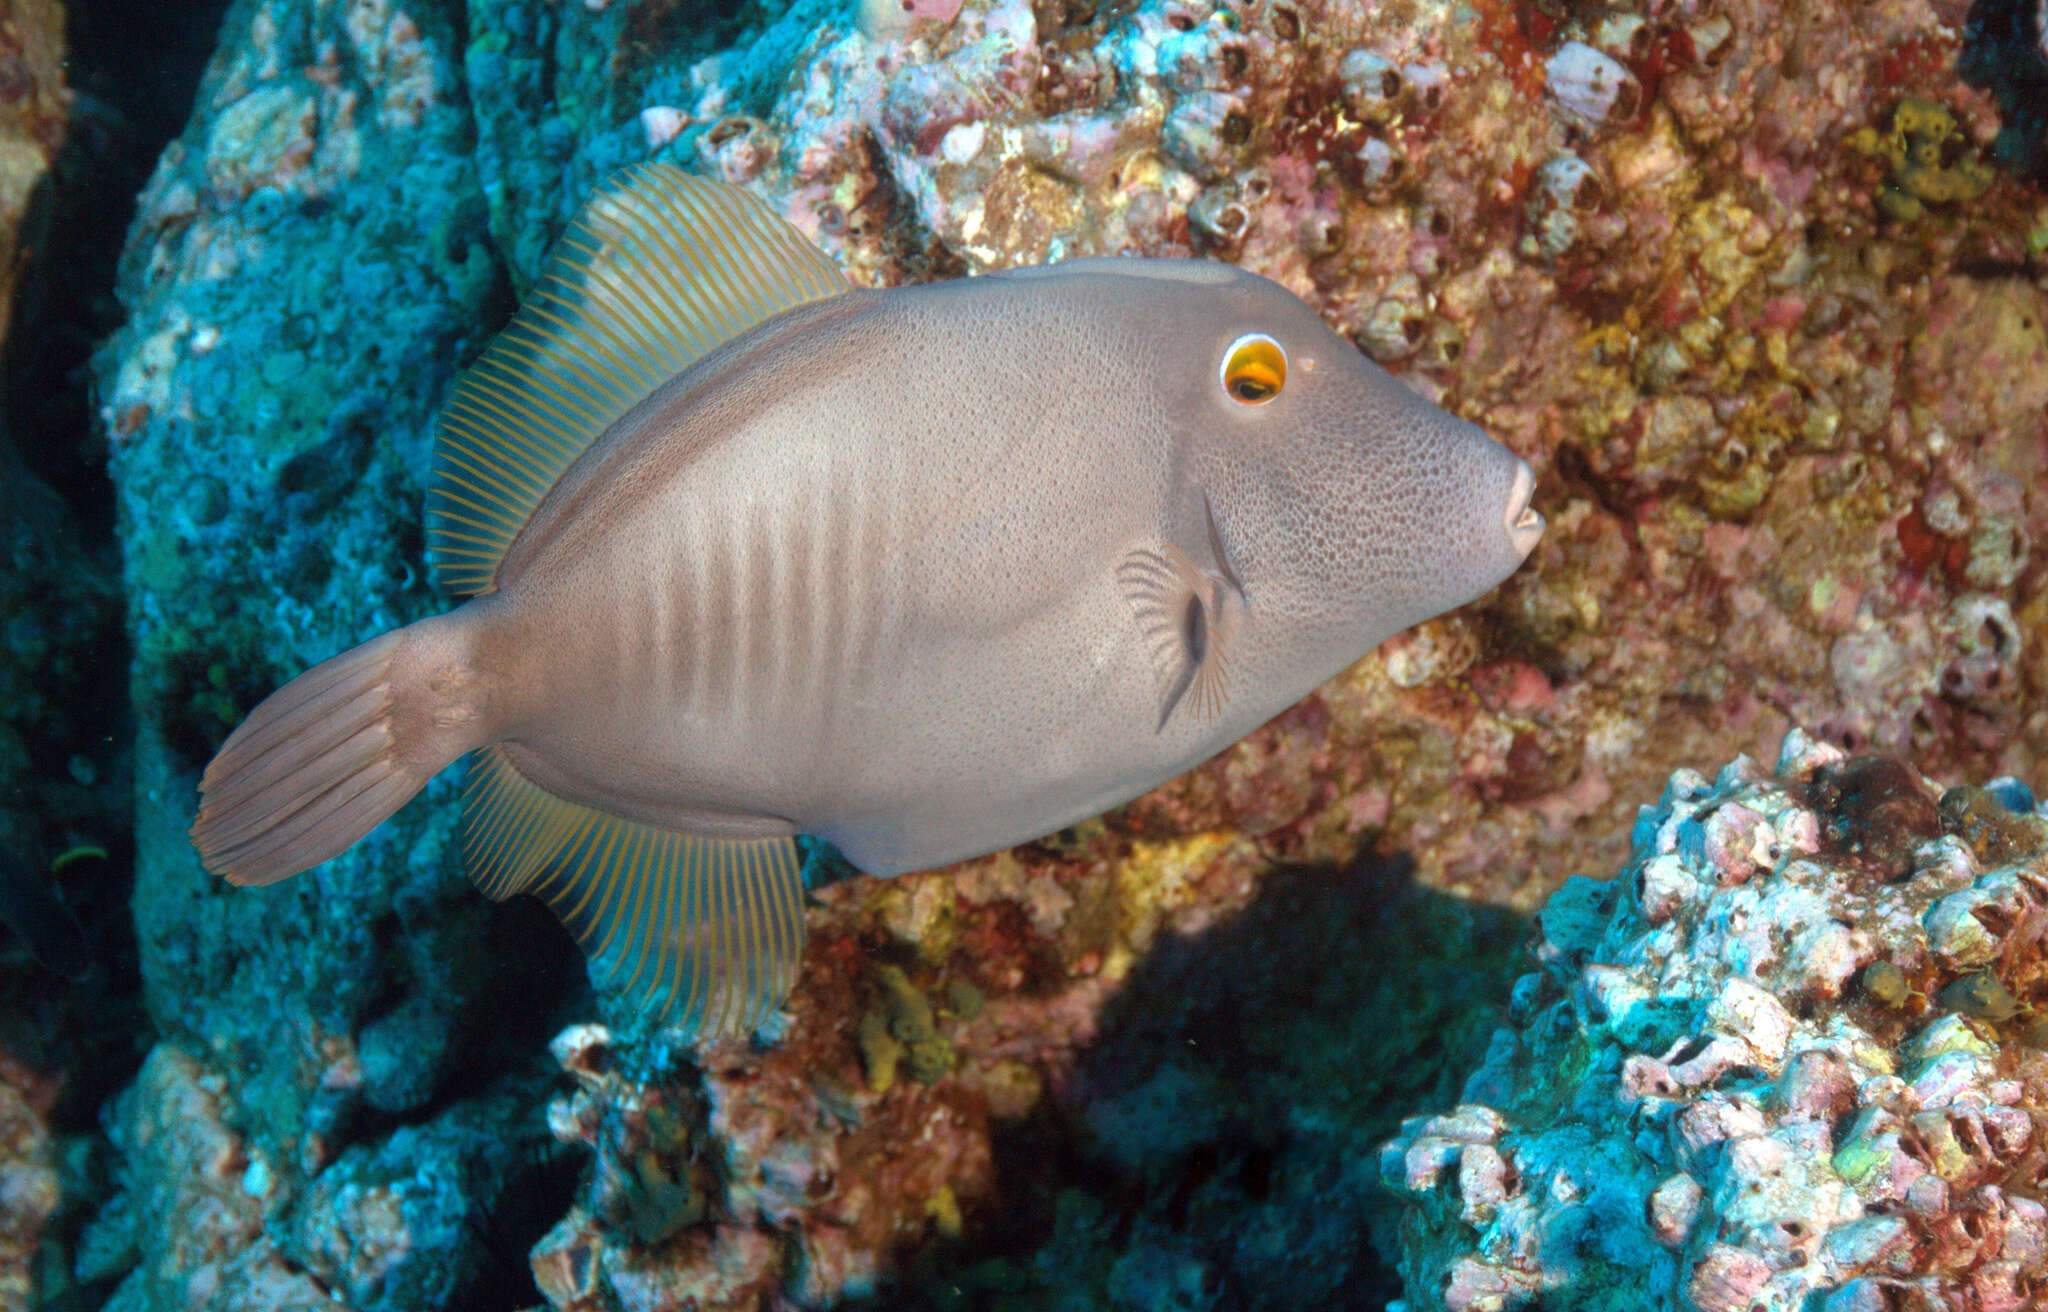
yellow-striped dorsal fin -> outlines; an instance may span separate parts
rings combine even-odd
[[[836,266],[752,194],[660,164],[644,164],[617,172],[600,187],[554,247],[539,280],[509,325],[459,379],[439,419],[427,508],[428,548],[438,579],[459,596],[489,591],[508,546],[561,475],[612,423],[702,356],[779,313],[844,292],[848,286]]]
[[[465,792],[462,843],[471,877],[489,897],[500,900],[525,891],[545,899],[585,950],[594,981],[631,999],[648,1017],[702,1039],[737,1037],[758,1028],[786,998],[794,984],[804,938],[801,862],[793,837],[726,839],[689,834],[623,818],[557,797],[525,778],[495,744],[472,754]]]

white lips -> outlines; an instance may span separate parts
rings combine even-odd
[[[1531,504],[1535,483],[1534,470],[1525,462],[1520,462],[1506,507],[1504,524],[1511,543],[1518,556],[1526,558],[1540,539],[1547,524],[1544,518]]]

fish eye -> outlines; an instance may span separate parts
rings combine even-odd
[[[1287,356],[1276,339],[1262,333],[1247,333],[1237,338],[1224,353],[1220,374],[1223,389],[1235,400],[1245,405],[1260,405],[1278,395],[1285,383],[1287,371]]]

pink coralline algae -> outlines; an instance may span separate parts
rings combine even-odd
[[[1015,1113],[1037,1087],[1028,1073],[1017,1092],[1002,1087],[1020,1080],[1013,1063],[992,1059],[935,1088],[936,1073],[887,1097],[862,1078],[853,1054],[831,1033],[794,1033],[765,1056],[720,1048],[705,1054],[704,1070],[628,1071],[609,1031],[586,1023],[557,1036],[553,1051],[577,1087],[551,1105],[548,1121],[559,1140],[592,1148],[595,1166],[576,1206],[536,1245],[531,1262],[540,1289],[556,1307],[576,1312],[614,1307],[736,1309],[772,1306],[783,1296],[809,1307],[876,1290],[890,1246],[930,1235],[959,1237],[962,1198],[987,1198],[992,1186],[988,1146],[992,1113]],[[945,1027],[959,1034],[966,1018],[948,1013]]]
[[[1711,780],[1682,769],[1637,821],[1630,861],[1613,881],[1570,880],[1539,914],[1538,970],[1515,985],[1512,1015],[1453,1112],[1412,1118],[1381,1154],[1385,1182],[1408,1202],[1402,1233],[1410,1307],[1472,1312],[1536,1301],[1549,1308],[1670,1307],[1712,1312],[1818,1308],[1825,1312],[2018,1311],[2048,1299],[2048,1142],[2048,822],[2018,787],[1938,789],[1890,758],[1852,757],[1794,730],[1772,776],[1742,757]]]

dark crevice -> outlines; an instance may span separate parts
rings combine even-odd
[[[43,188],[48,221],[41,241],[30,250],[0,375],[0,416],[25,465],[65,500],[78,534],[111,542],[113,498],[100,441],[93,433],[88,368],[89,354],[121,321],[114,290],[117,263],[135,211],[135,199],[163,149],[182,129],[229,0],[99,0],[67,7],[67,70],[75,96],[65,143]]]
[[[65,1204],[44,1231],[44,1245],[60,1260],[40,1263],[31,1305],[64,1312],[96,1306],[111,1290],[72,1283],[70,1263],[88,1218],[112,1187],[104,1141],[95,1142],[107,1102],[132,1080],[155,1034],[145,1012],[130,905],[134,862],[129,672],[115,498],[92,394],[90,357],[122,321],[115,290],[118,263],[135,211],[135,199],[168,142],[182,130],[229,0],[96,0],[66,5],[66,77],[73,94],[60,150],[38,188],[20,235],[20,274],[0,366],[0,591],[10,658],[0,677],[9,694],[0,710],[0,742],[12,738],[19,756],[0,755],[0,833],[34,878],[50,877],[84,932],[90,966],[82,981],[63,981],[27,962],[12,934],[0,929],[0,1044],[31,1069],[59,1075],[48,1123],[80,1150],[67,1155]]]
[[[1991,93],[1999,104],[2002,122],[1994,148],[1995,157],[2016,173],[2048,186],[2048,29],[2048,13],[2034,0],[1975,0],[1968,13],[1957,68],[1964,81]]]

